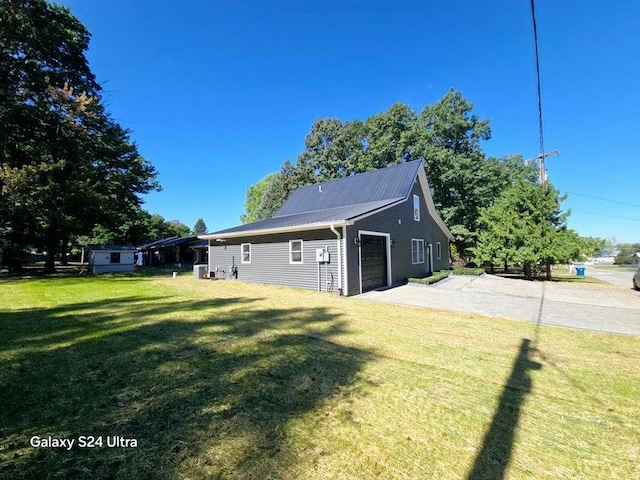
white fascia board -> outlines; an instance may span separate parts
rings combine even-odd
[[[426,203],[427,207],[429,213],[436,223],[442,230],[451,242],[456,240],[441,218],[437,212],[432,198],[427,179],[424,167],[422,165],[418,172],[418,176]]]
[[[331,225],[338,226],[343,226],[349,223],[345,220],[338,220],[338,221],[315,223],[291,226],[274,228],[251,230],[236,232],[200,235],[197,238],[205,240],[212,240],[262,235],[299,232],[302,231],[317,230],[325,228],[330,228]]]

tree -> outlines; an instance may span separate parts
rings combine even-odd
[[[488,119],[482,120],[472,114],[473,104],[467,101],[460,92],[450,90],[444,97],[433,104],[422,109],[417,123],[416,144],[411,150],[413,157],[425,158],[425,170],[432,190],[435,205],[454,236],[457,249],[462,254],[475,243],[480,208],[490,204],[496,185],[500,183],[496,161],[487,161],[480,147],[480,140],[490,140],[491,132]]]
[[[207,233],[207,227],[203,219],[202,218],[198,218],[192,230],[192,234],[195,235],[201,235]]]
[[[575,231],[567,229],[566,222],[569,212],[562,212],[560,205],[564,199],[554,187],[548,183],[541,185],[520,180],[512,186],[506,189],[494,204],[481,210],[481,224],[483,228],[479,236],[477,245],[473,248],[474,256],[477,262],[492,265],[497,260],[505,263],[512,262],[522,265],[526,279],[532,277],[533,269],[536,265],[546,265],[546,279],[551,280],[550,265],[567,262],[578,257],[583,244]]]
[[[525,163],[520,155],[512,155],[501,158],[486,157],[481,148],[481,141],[490,139],[491,133],[488,120],[479,118],[472,113],[473,105],[464,98],[460,92],[451,90],[432,105],[426,105],[419,115],[407,105],[395,102],[387,111],[371,116],[363,122],[359,121],[344,122],[335,118],[323,118],[315,121],[305,139],[305,149],[298,157],[295,166],[288,159],[264,192],[257,214],[246,218],[252,220],[267,218],[277,210],[295,188],[401,163],[410,159],[423,159],[435,204],[441,216],[455,237],[456,250],[464,255],[476,244],[480,230],[479,222],[481,209],[490,206],[505,188],[519,180],[534,182],[536,177],[535,165]],[[260,195],[250,191],[252,202]]]
[[[259,216],[260,205],[267,191],[278,174],[276,173],[270,173],[254,185],[250,186],[246,193],[245,209],[245,213],[240,216],[241,222],[245,224],[254,222],[260,219]]]
[[[506,273],[509,263],[514,260],[518,244],[518,230],[519,226],[512,210],[514,203],[510,192],[505,192],[492,206],[481,210],[479,221],[480,229],[477,244],[473,249],[474,261],[480,265],[488,265],[494,274],[494,266],[498,263],[502,263]]]
[[[628,265],[632,263],[634,254],[640,251],[640,243],[619,243],[617,246],[618,250],[618,254],[615,258],[614,263],[618,265]]]
[[[283,166],[270,183],[264,194],[256,215],[256,220],[269,218],[278,210],[293,191],[300,187],[314,183],[314,174],[311,167],[307,164],[303,163],[292,164],[289,159],[286,159]]]
[[[179,237],[185,237],[189,236],[190,232],[189,227],[180,221],[176,219],[164,222],[163,227],[165,236],[170,237],[176,236]]]
[[[585,258],[602,256],[603,252],[606,248],[607,240],[603,238],[597,237],[588,236],[586,237],[581,237],[582,247],[581,252]]]
[[[297,164],[300,169],[304,169],[311,175],[309,181],[321,182],[348,176],[358,171],[363,153],[362,137],[363,133],[363,126],[361,122],[343,122],[336,118],[322,118],[315,121],[305,139],[305,150],[297,157]]]
[[[358,166],[358,172],[377,169],[401,163],[406,160],[417,141],[416,128],[418,116],[408,105],[396,102],[385,112],[369,117],[364,124],[364,141],[365,149],[362,162]]]
[[[62,255],[72,237],[90,233],[95,224],[103,224],[108,229],[123,218],[123,212],[134,212],[141,203],[140,195],[159,188],[154,167],[138,153],[136,145],[130,140],[130,133],[111,119],[102,102],[99,85],[89,68],[85,55],[90,37],[89,32],[65,7],[48,3],[43,0],[26,0],[18,2],[3,1],[0,5],[0,73],[3,79],[0,86],[0,123],[4,128],[0,141],[0,215],[0,227],[6,230],[9,249],[17,254],[29,243],[44,245],[47,251],[46,270],[53,271],[56,251],[62,249]]]

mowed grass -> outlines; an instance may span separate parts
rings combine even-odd
[[[380,304],[321,293],[227,281],[196,281],[185,275],[173,278],[131,275],[0,281],[0,478],[187,479],[355,479],[640,478],[640,340],[636,337],[607,335],[462,314]],[[137,448],[50,449],[29,446],[31,436],[77,438],[82,435],[114,435],[137,439]]]

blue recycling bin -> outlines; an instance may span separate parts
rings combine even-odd
[[[585,267],[576,267],[576,270],[577,276],[584,277],[585,275]]]

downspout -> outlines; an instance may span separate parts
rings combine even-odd
[[[337,239],[337,245],[338,267],[338,291],[341,297],[343,295],[342,280],[342,273],[341,250],[341,236],[339,232],[335,228],[333,224],[330,225],[330,230],[336,235]]]

